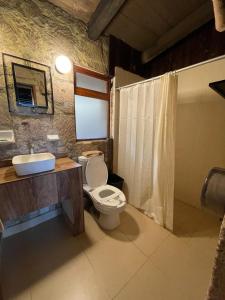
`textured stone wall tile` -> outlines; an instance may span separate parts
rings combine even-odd
[[[16,140],[16,145],[5,147],[0,146],[0,159],[11,158],[14,154],[28,153],[28,142],[31,141],[35,144],[35,151],[39,152],[44,151],[49,151],[60,154],[67,153],[71,156],[78,157],[77,150],[80,154],[79,146],[76,146],[74,103],[74,94],[73,71],[65,75],[59,74],[56,70],[54,64],[57,55],[62,54],[66,55],[71,59],[74,64],[78,64],[95,70],[103,73],[107,73],[108,67],[108,39],[102,38],[98,41],[92,41],[87,38],[86,25],[82,22],[74,18],[62,10],[46,1],[34,0],[0,0],[0,34],[1,38],[0,51],[49,65],[52,73],[55,114],[54,116],[19,116],[11,115],[8,111],[8,104],[3,71],[2,58],[0,58],[0,129],[14,129]],[[52,143],[47,140],[47,134],[58,134],[61,141]],[[91,149],[93,144],[88,143],[88,146],[83,145],[82,149]],[[29,123],[29,130],[22,125],[23,121]],[[104,150],[107,151],[103,143]],[[101,142],[97,144],[100,147]]]

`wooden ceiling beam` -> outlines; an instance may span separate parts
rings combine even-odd
[[[88,34],[89,38],[93,40],[97,40],[112,20],[117,14],[126,1],[127,0],[101,0],[92,16],[88,25]]]
[[[146,50],[142,52],[142,63],[146,63],[153,59],[161,53],[172,46],[177,42],[182,39],[195,30],[213,18],[213,14],[212,5],[210,2],[206,2],[191,14],[185,18],[174,27],[168,31],[155,42],[153,46]]]

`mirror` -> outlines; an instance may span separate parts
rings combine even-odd
[[[35,114],[53,114],[54,110],[51,71],[49,66],[7,54],[3,54],[3,61],[6,89],[8,99],[9,111],[12,113],[28,115]]]
[[[46,79],[45,72],[34,68],[28,67],[13,63],[13,72],[14,82],[16,97],[16,103],[18,106],[29,107],[38,107],[47,108],[48,103],[47,102]]]

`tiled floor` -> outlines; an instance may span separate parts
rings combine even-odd
[[[111,233],[102,231],[89,214],[85,212],[86,232],[78,237],[72,237],[63,221],[60,217],[42,224],[35,228],[4,240],[3,247],[3,287],[4,299],[29,300],[82,300],[123,299],[130,300],[134,299],[149,300],[203,300],[206,292],[211,274],[219,230],[220,222],[214,217],[176,201],[175,212],[175,234],[172,234],[159,226],[132,207],[127,205],[126,211],[122,214],[120,227]]]

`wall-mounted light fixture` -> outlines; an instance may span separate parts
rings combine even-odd
[[[70,60],[67,56],[61,55],[57,57],[55,61],[55,66],[57,71],[62,74],[65,74],[70,72],[72,68],[72,64]]]

